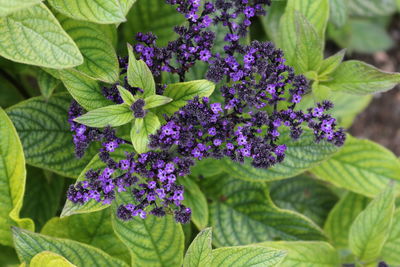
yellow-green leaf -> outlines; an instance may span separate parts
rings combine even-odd
[[[136,118],[133,126],[131,130],[131,140],[133,145],[135,149],[138,153],[144,153],[148,151],[149,135],[156,133],[156,132],[161,125],[159,120],[157,116],[153,113],[148,111],[144,118]]]
[[[43,251],[33,257],[29,265],[31,267],[49,267],[53,266],[62,267],[75,267],[77,266],[73,264],[63,257],[58,254],[48,251]]]
[[[185,255],[183,267],[206,267],[210,266],[212,259],[212,232],[211,228],[206,228],[199,233],[192,242],[189,247]]]
[[[6,16],[11,13],[15,12],[22,9],[28,8],[39,3],[43,1],[44,0],[0,0],[0,17]]]
[[[124,104],[117,105],[112,105],[92,110],[85,114],[73,120],[79,123],[92,127],[100,128],[108,126],[115,127],[123,125],[128,123],[134,119],[133,115],[128,105]]]
[[[393,217],[393,222],[389,235],[388,239],[386,241],[381,254],[382,259],[390,265],[397,266],[400,262],[400,209],[398,209],[395,213]]]

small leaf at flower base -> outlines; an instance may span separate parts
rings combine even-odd
[[[349,238],[349,247],[359,260],[367,264],[378,260],[385,242],[389,236],[391,226],[395,207],[395,188],[393,183],[390,183],[387,188],[370,203],[365,210],[360,213],[350,227]]]
[[[192,211],[192,215],[191,219],[198,229],[202,229],[206,227],[208,223],[208,217],[209,217],[207,200],[204,194],[200,189],[198,185],[189,177],[183,177],[178,180],[184,187],[184,199],[183,203],[188,207],[190,207]]]
[[[48,221],[41,231],[41,234],[59,238],[75,240],[76,241],[99,248],[106,252],[112,256],[123,260],[126,262],[130,262],[130,256],[128,251],[122,242],[118,239],[113,230],[111,222],[111,209],[107,208],[100,211],[84,214],[78,214],[62,218],[54,217]]]
[[[71,103],[71,98],[67,93],[54,94],[48,101],[42,97],[37,97],[29,99],[7,109],[7,113],[13,122],[22,142],[27,163],[34,166],[46,169],[66,177],[78,177],[80,172],[92,158],[96,152],[94,147],[89,148],[84,157],[78,160],[75,155],[71,132],[68,123],[68,109]]]
[[[94,200],[90,200],[83,204],[76,204],[68,200],[67,200],[62,210],[60,217],[70,216],[71,215],[85,213],[89,213],[101,210],[106,208],[110,206],[109,204],[105,204],[97,202]],[[97,170],[100,169],[105,169],[106,165],[99,157],[99,155],[95,155],[86,167],[82,171],[79,176],[75,184],[81,181],[85,180],[85,173],[91,169]],[[112,158],[117,162],[121,160],[126,158],[125,152],[135,152],[132,146],[127,144],[123,144],[113,152],[110,153]]]
[[[84,74],[94,79],[109,83],[113,83],[117,81],[119,77],[119,65],[116,53],[111,40],[107,34],[104,34],[104,28],[108,25],[100,25],[84,21],[79,21],[71,19],[62,15],[56,15],[61,25],[64,29],[75,42],[83,56],[84,59],[84,63],[74,68]]]
[[[43,267],[48,266],[67,267],[75,267],[77,266],[73,264],[63,257],[53,252],[48,251],[44,251],[37,254],[34,256],[29,264],[30,267]]]
[[[71,69],[69,70],[63,70],[58,72],[62,81],[64,85],[75,100],[83,107],[87,110],[91,110],[107,106],[112,104],[112,102],[106,99],[103,95],[101,90],[102,90],[98,82],[93,80],[86,76],[76,70]]]
[[[18,11],[6,17],[0,18],[0,55],[10,60],[22,63],[58,69],[70,68],[79,65],[83,63],[83,58],[77,46],[62,28],[54,16],[44,4],[40,4]]]
[[[287,255],[283,260],[279,266],[286,267],[292,266],[301,267],[308,267],[310,266],[315,267],[340,266],[340,261],[338,253],[330,244],[325,242],[305,241],[280,241],[278,242],[266,242],[255,244],[255,245],[259,246],[261,245],[270,248],[278,249],[284,251],[286,251]]]
[[[400,166],[399,161],[393,153],[385,148],[371,141],[358,139],[348,135],[344,147],[337,153],[333,157],[314,168],[311,171],[316,177],[329,182],[335,185],[366,196],[373,197],[380,193],[386,186],[388,182],[392,180],[396,181],[400,181]]]
[[[133,126],[131,130],[131,140],[133,145],[135,149],[138,153],[144,153],[148,151],[149,135],[154,134],[158,129],[161,125],[159,119],[155,114],[151,112],[147,112],[146,116],[143,118],[136,118],[134,122]]]
[[[346,52],[345,48],[337,53],[329,57],[322,61],[321,65],[318,72],[320,79],[318,80],[327,79],[324,77],[328,76],[337,69],[342,62],[344,58]]]
[[[63,0],[48,0],[49,4],[56,10],[61,13],[69,17],[79,20],[84,20],[93,22],[101,24],[112,24],[122,22],[126,20],[122,11],[120,4],[118,0],[93,0],[89,1],[73,0],[61,1]]]
[[[121,260],[112,257],[106,253],[99,249],[82,243],[66,239],[61,239],[47,236],[35,233],[15,227],[12,228],[13,233],[15,248],[21,261],[26,262],[30,262],[35,255],[44,251],[49,251],[60,255],[76,266],[91,266],[124,267],[129,266]]]
[[[145,99],[145,103],[146,103],[144,107],[145,109],[149,109],[161,106],[171,102],[174,99],[165,96],[159,95],[153,95],[146,98]]]
[[[211,228],[206,228],[199,233],[192,242],[189,247],[186,253],[184,258],[183,267],[206,267],[210,266],[212,259],[212,232]]]
[[[363,95],[386,91],[391,89],[399,83],[400,83],[400,73],[390,73],[381,71],[374,67],[361,61],[351,60],[342,63],[331,75],[332,80],[322,83],[324,85],[329,87],[335,91],[345,92],[350,94]]]
[[[236,247],[227,247],[215,249],[212,252],[212,262],[211,266],[215,267],[236,266],[256,267],[259,266],[267,267],[270,266],[277,266],[286,257],[287,253],[283,250],[277,250],[265,247],[257,246],[238,246]]]
[[[115,127],[123,125],[129,123],[134,118],[129,106],[125,104],[121,104],[117,105],[112,105],[92,110],[85,114],[73,120],[90,127],[95,127],[99,128],[108,126]]]
[[[350,227],[354,220],[359,214],[368,204],[370,200],[366,197],[361,195],[350,192],[347,192],[341,199],[333,208],[330,212],[324,226],[324,231],[328,236],[334,246],[338,248],[348,248],[348,236]]]
[[[296,212],[277,208],[270,198],[267,185],[263,183],[248,182],[232,178],[227,174],[223,174],[205,179],[201,185],[206,194],[212,201],[209,206],[210,216],[210,224],[213,228],[213,243],[216,247],[244,245],[261,242],[268,240],[325,240],[325,236],[320,228],[308,218]]]
[[[0,181],[1,185],[0,190],[0,244],[10,246],[12,246],[12,238],[10,228],[12,226],[17,226],[32,230],[34,229],[34,222],[30,219],[24,219],[20,218],[20,211],[22,207],[25,188],[26,175],[25,160],[22,145],[17,133],[10,119],[4,111],[4,110],[0,108]]]
[[[118,85],[117,88],[120,95],[125,104],[129,105],[130,106],[134,103],[136,99],[135,98],[130,91],[129,91],[121,86]]]
[[[393,217],[393,224],[392,224],[388,239],[386,241],[384,246],[382,250],[381,257],[383,259],[391,266],[396,266],[400,261],[400,209],[397,209]]]
[[[177,267],[182,265],[184,246],[184,236],[181,225],[174,221],[173,216],[169,215],[160,218],[152,215],[145,219],[138,217],[134,217],[129,221],[123,221],[116,217],[117,208],[121,204],[126,204],[133,201],[133,197],[129,194],[123,193],[119,193],[112,206],[112,222],[115,233],[128,248],[132,256],[132,267],[153,266],[160,266]]]
[[[164,114],[171,115],[182,107],[186,105],[188,101],[193,99],[196,97],[209,97],[213,93],[215,88],[215,84],[209,81],[205,80],[195,80],[197,81],[185,82],[181,83],[169,84],[165,90],[164,96],[169,97],[173,99],[173,101],[163,106],[158,110],[157,114]]]
[[[43,1],[44,0],[17,0],[9,1],[5,0],[7,1],[1,1],[0,4],[0,17],[3,17],[8,15],[19,10],[28,8],[39,3]]]
[[[39,70],[38,73],[37,79],[40,91],[43,97],[44,96],[47,100],[51,96],[56,88],[60,83],[61,82],[46,72],[42,70]]]
[[[346,0],[330,0],[330,20],[335,26],[339,28],[343,26],[346,22],[348,17],[348,1]]]
[[[147,97],[155,94],[155,82],[152,73],[146,64],[143,60],[138,60],[136,59],[131,46],[128,45],[129,59],[129,63],[127,72],[128,82],[130,86],[140,88],[144,91],[143,96]]]

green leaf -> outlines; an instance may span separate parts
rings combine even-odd
[[[61,13],[69,17],[79,20],[85,20],[101,24],[112,24],[122,22],[126,20],[122,11],[120,4],[118,0],[97,0],[85,1],[83,2],[79,0],[48,0],[49,4],[56,10]]]
[[[390,73],[381,71],[374,67],[361,61],[351,60],[342,63],[331,75],[332,80],[322,83],[325,85],[336,91],[344,92],[358,95],[362,95],[386,91],[391,89],[400,82],[400,73]]]
[[[268,11],[266,16],[260,16],[260,19],[262,23],[262,25],[267,34],[271,39],[272,41],[277,42],[280,36],[279,27],[281,18],[284,13],[287,4],[286,0],[282,1],[272,1],[271,7]]]
[[[145,103],[146,103],[144,107],[145,109],[149,109],[161,106],[171,102],[174,99],[165,96],[159,95],[152,95],[146,98],[145,99]]]
[[[295,141],[290,137],[287,128],[281,132],[281,136],[278,143],[287,145],[286,156],[283,162],[269,169],[263,169],[255,168],[247,161],[243,164],[237,163],[227,159],[223,162],[228,173],[237,178],[249,181],[273,181],[288,178],[300,174],[327,159],[340,149],[335,146],[326,142],[316,143],[313,133],[309,130],[304,129],[303,135],[296,141]]]
[[[47,99],[50,98],[56,88],[60,83],[61,82],[46,72],[42,70],[39,70],[38,73],[37,79],[40,91],[42,95],[43,96]]]
[[[127,76],[129,85],[133,87],[137,87],[142,89],[144,91],[143,96],[147,97],[155,94],[155,83],[154,78],[152,73],[146,64],[143,60],[138,60],[136,59],[132,49],[134,49],[128,44],[129,59],[129,63],[127,71]]]
[[[235,247],[229,247],[219,248],[212,251],[212,266],[218,267],[233,266],[259,267],[264,266],[276,266],[286,257],[286,252],[282,250],[276,250],[264,247],[258,246],[239,246]]]
[[[12,239],[10,229],[11,225],[17,225],[24,228],[32,230],[34,229],[34,222],[30,219],[21,219],[19,215],[23,202],[23,197],[25,190],[25,181],[26,177],[25,160],[21,142],[20,141],[17,133],[10,119],[4,111],[0,107],[0,186],[0,244],[5,245],[12,245]]]
[[[271,198],[276,205],[281,208],[296,211],[306,216],[319,225],[322,225],[326,218],[330,209],[333,207],[337,200],[337,197],[326,185],[319,181],[311,178],[305,175],[301,175],[292,178],[270,183],[270,192]]]
[[[94,127],[99,128],[108,126],[115,127],[123,125],[128,123],[134,119],[133,115],[128,105],[124,104],[117,105],[112,105],[92,110],[85,114],[73,120],[79,123],[86,125],[90,127]]]
[[[68,217],[62,218],[55,217],[48,221],[41,231],[42,234],[54,237],[74,240],[83,243],[99,248],[111,255],[111,256],[119,258],[126,262],[130,262],[129,252],[114,233],[111,223],[111,209],[105,209],[88,214],[73,215]]]
[[[133,96],[131,92],[121,86],[117,85],[117,88],[120,95],[124,103],[130,106],[136,101],[134,96]]]
[[[332,91],[329,87],[322,85],[316,82],[314,82],[312,88],[312,93],[314,100],[314,102],[320,103],[327,99],[331,99]]]
[[[0,0],[0,17],[3,17],[8,15],[19,10],[28,8],[41,2],[43,1],[41,0],[15,0],[11,1],[7,0]]]
[[[20,262],[17,256],[16,252],[14,248],[9,246],[4,246],[0,245],[0,266],[9,267],[14,267],[18,266]]]
[[[44,171],[40,169],[32,167],[28,167],[27,174],[26,192],[24,196],[24,203],[21,212],[21,216],[32,218],[35,223],[36,229],[40,230],[45,223],[57,213],[61,198],[65,194],[64,189],[64,179],[52,173]]]
[[[33,257],[29,265],[29,266],[34,267],[52,266],[65,267],[77,267],[71,263],[66,259],[58,254],[48,251],[43,251]]]
[[[166,46],[169,41],[176,39],[177,35],[173,29],[176,25],[180,25],[185,22],[185,18],[176,11],[176,7],[170,5],[166,5],[164,0],[139,0],[131,10],[128,15],[128,19],[127,23],[122,24],[124,39],[124,43],[132,43],[132,37],[135,33],[142,32],[151,32],[158,36],[157,44],[161,46]]]
[[[321,40],[325,40],[325,32],[327,24],[329,17],[329,0],[322,0],[318,1],[310,0],[304,0],[300,1],[296,0],[288,0],[284,15],[281,18],[279,28],[279,36],[277,42],[277,46],[282,49],[285,53],[285,57],[289,62],[293,62],[294,57],[295,53],[295,49],[297,42],[297,35],[295,19],[295,11],[297,11],[304,16],[315,29],[317,33]]]
[[[119,0],[120,5],[124,15],[128,15],[127,14],[133,5],[136,1],[137,0]]]
[[[351,226],[349,234],[349,244],[350,248],[360,261],[367,263],[377,260],[380,255],[383,246],[389,235],[395,207],[395,188],[392,183],[387,188],[368,205],[366,209],[359,214]]]
[[[184,199],[183,203],[187,206],[191,208],[192,212],[192,216],[191,219],[198,229],[203,229],[207,226],[209,214],[208,213],[208,207],[207,200],[205,196],[198,186],[193,180],[188,177],[183,177],[178,180],[184,187]]]
[[[7,109],[7,112],[14,124],[20,137],[24,147],[24,151],[27,162],[31,165],[49,170],[63,176],[72,177],[77,177],[82,170],[94,155],[94,148],[89,149],[83,159],[77,160],[75,155],[70,128],[67,121],[68,111],[71,102],[71,98],[66,94],[62,93],[56,94],[51,98],[47,100],[42,97],[37,97],[29,99]]]
[[[213,92],[215,88],[215,84],[209,81],[205,80],[197,80],[195,81],[187,82],[171,84],[168,85],[163,95],[173,99],[173,101],[164,106],[160,107],[158,114],[164,114],[171,115],[182,107],[187,104],[187,101],[192,100],[195,96],[202,97],[209,97]]]
[[[382,191],[390,180],[400,180],[400,166],[399,161],[394,154],[385,148],[371,141],[358,139],[348,135],[344,147],[330,159],[324,162],[320,165],[312,169],[311,172],[321,179],[329,182],[335,185],[366,196],[373,197]]]
[[[320,67],[321,63],[323,59],[323,41],[316,31],[313,25],[308,21],[306,17],[297,11],[295,11],[296,37],[296,44],[293,64],[295,69],[298,73],[305,73],[309,71],[317,71]]]
[[[76,45],[71,38],[67,35],[51,12],[44,4],[40,4],[18,11],[6,17],[0,18],[0,55],[10,60],[22,63],[58,69],[74,67],[83,63],[83,59]]]
[[[117,81],[119,77],[119,65],[116,53],[111,40],[104,32],[105,25],[97,25],[93,23],[84,21],[77,21],[61,15],[57,16],[61,25],[64,29],[73,39],[81,52],[84,59],[83,64],[76,67],[75,69],[92,78],[108,83],[113,83]]]
[[[142,219],[138,217],[134,217],[129,221],[123,221],[116,217],[117,208],[121,204],[125,204],[133,200],[130,194],[118,194],[112,206],[113,209],[112,222],[115,233],[128,248],[131,253],[132,259],[132,266],[166,266],[170,267],[181,266],[182,262],[184,246],[184,237],[181,225],[175,222],[172,216],[168,215],[160,218],[155,216],[150,216],[146,219]]]
[[[308,266],[317,267],[340,266],[339,256],[336,250],[329,244],[325,242],[310,242],[300,241],[288,242],[281,241],[277,242],[264,242],[255,245],[259,246],[261,245],[267,247],[286,251],[287,255],[279,266],[286,267],[290,266],[303,267],[310,267]]]
[[[58,254],[62,256],[72,263],[78,266],[90,266],[125,267],[129,266],[119,259],[114,258],[97,248],[71,240],[65,239],[54,238],[13,227],[13,232],[15,247],[20,260],[24,262],[30,262],[35,255],[44,251],[50,251]]]
[[[349,0],[348,2],[349,10],[350,14],[354,16],[359,16],[364,17],[368,16],[371,17],[380,16],[384,16],[393,14],[396,10],[396,5],[395,0]]]
[[[212,238],[212,232],[211,228],[206,228],[199,233],[192,242],[187,251],[184,258],[183,267],[206,267],[210,266],[212,259],[212,244],[211,246]]]
[[[143,118],[136,118],[133,126],[131,130],[131,140],[133,145],[135,149],[138,153],[144,153],[148,151],[149,135],[154,134],[158,130],[161,125],[159,119],[155,114],[151,112],[147,112],[146,116]]]
[[[381,257],[386,262],[390,265],[396,266],[400,261],[400,209],[397,209],[393,217],[393,222],[389,235],[388,239],[386,241],[382,250]]]
[[[109,207],[109,204],[105,204],[97,202],[94,200],[90,200],[84,204],[75,204],[71,201],[67,200],[65,204],[61,213],[60,217],[70,216],[76,214],[89,213],[101,210]],[[99,155],[95,155],[88,165],[83,169],[78,178],[76,182],[77,183],[81,181],[85,180],[85,176],[86,172],[92,169],[96,170],[103,169],[108,166],[99,158]],[[113,152],[110,153],[112,158],[117,162],[121,160],[126,158],[125,152],[134,152],[133,147],[127,144],[123,144]]]
[[[318,75],[323,78],[329,75],[337,69],[342,62],[344,58],[346,52],[345,48],[337,53],[329,57],[322,61],[321,65],[318,71]]]
[[[347,192],[334,207],[330,212],[324,226],[324,230],[330,240],[331,244],[338,248],[348,248],[348,238],[350,227],[353,222],[360,212],[365,209],[369,202],[369,199],[364,196],[356,194],[351,192]]]
[[[330,20],[335,26],[339,28],[343,26],[346,22],[348,18],[348,0],[330,0]]]
[[[292,211],[277,208],[271,200],[266,183],[254,183],[231,178],[228,174],[223,174],[215,177],[204,179],[202,188],[205,190],[206,194],[212,201],[209,206],[210,214],[210,224],[213,228],[214,234],[213,244],[217,247],[228,246],[245,245],[270,240],[282,239],[287,240],[321,240],[325,239],[321,229],[310,220],[302,215]]]
[[[87,110],[91,110],[100,108],[112,104],[112,102],[106,99],[103,95],[101,91],[100,85],[95,81],[82,74],[75,70],[67,70],[59,71],[60,77],[64,85],[75,100],[83,107]]]

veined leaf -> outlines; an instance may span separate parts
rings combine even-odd
[[[395,0],[349,0],[348,2],[350,14],[354,16],[360,16],[364,17],[368,16],[369,17],[384,16],[393,14],[396,10],[396,5]]]
[[[145,109],[149,109],[161,106],[171,102],[174,99],[165,96],[159,95],[152,95],[146,98],[145,99],[145,103],[146,103],[144,107]]]
[[[400,73],[390,73],[381,71],[374,67],[361,61],[351,60],[342,63],[331,75],[332,80],[321,83],[329,87],[333,90],[359,95],[363,95],[368,94],[386,91],[391,89],[400,82]]]
[[[270,183],[270,192],[271,198],[276,205],[281,208],[296,211],[306,216],[311,219],[316,223],[321,226],[327,217],[328,213],[337,201],[337,196],[324,184],[303,174],[292,178]]]
[[[375,196],[382,191],[390,180],[400,180],[400,166],[399,161],[394,154],[385,148],[371,141],[358,139],[348,135],[346,143],[342,149],[330,159],[324,162],[310,171],[321,179],[329,182],[335,185],[369,197]]]
[[[130,259],[128,251],[119,239],[115,236],[111,223],[111,209],[103,209],[103,210],[87,214],[80,214],[62,218],[55,217],[48,221],[41,231],[42,234],[54,237],[74,240],[83,243],[99,248],[111,255],[111,256],[119,258],[129,263]]]
[[[289,135],[287,130],[284,131],[282,131],[281,136],[278,142],[280,144],[286,144],[287,146],[286,156],[283,162],[269,169],[263,169],[255,168],[248,162],[241,164],[226,159],[224,163],[227,172],[228,172],[233,176],[240,179],[251,181],[272,181],[292,177],[301,173],[327,159],[340,149],[331,144],[324,142],[316,143],[313,134],[310,130],[305,130],[302,136],[294,142]]]
[[[183,267],[206,267],[210,266],[212,259],[212,232],[211,228],[206,228],[200,232],[192,242],[187,251],[184,260]]]
[[[328,217],[325,223],[324,229],[330,240],[333,245],[338,248],[348,248],[348,236],[351,225],[360,212],[365,209],[369,202],[369,199],[364,196],[360,195],[351,192],[347,192],[341,199],[334,207],[330,212]]]
[[[35,233],[14,227],[13,232],[15,247],[20,260],[24,262],[30,262],[35,255],[44,251],[49,251],[61,255],[73,264],[80,266],[84,266],[125,267],[129,266],[121,260],[112,257],[101,250],[97,248],[71,240],[55,238]]]
[[[398,209],[395,213],[393,217],[393,224],[392,224],[388,239],[386,241],[382,250],[381,256],[384,261],[391,265],[395,266],[396,265],[400,262],[400,209]]]
[[[29,266],[34,267],[54,266],[63,267],[75,267],[77,266],[71,263],[66,259],[58,254],[48,251],[43,251],[33,257],[29,265]]]
[[[262,183],[245,182],[241,180],[229,177],[229,174],[223,174],[218,176],[205,179],[202,188],[206,191],[206,195],[213,200],[209,207],[210,213],[210,223],[213,228],[213,244],[218,247],[244,245],[270,240],[282,239],[287,240],[321,240],[325,239],[321,229],[310,220],[302,215],[292,211],[279,209],[271,201],[266,184]]]
[[[136,1],[137,0],[119,0],[120,5],[124,15],[128,15],[127,14],[133,5]]]
[[[120,95],[124,103],[130,106],[135,102],[135,98],[130,91],[129,91],[121,86],[118,85],[117,88]]]
[[[77,160],[74,151],[71,132],[67,121],[68,111],[71,99],[67,94],[56,94],[47,101],[42,97],[37,97],[29,99],[7,109],[7,113],[13,122],[21,139],[24,149],[26,159],[28,163],[34,166],[46,169],[64,176],[71,177],[77,177],[82,170],[94,155],[94,149],[89,149],[83,159]]]
[[[215,88],[215,84],[209,81],[205,80],[197,80],[195,81],[187,82],[171,84],[168,85],[163,95],[173,99],[173,101],[159,108],[159,112],[156,114],[164,114],[171,115],[182,107],[186,105],[187,101],[191,100],[197,96],[201,98],[202,97],[209,97],[213,92]]]
[[[6,17],[0,18],[0,55],[13,61],[40,66],[59,69],[74,67],[83,63],[83,58],[78,48],[71,38],[67,35],[49,9],[43,4],[39,4],[16,12]]]
[[[184,237],[181,225],[176,223],[172,216],[168,215],[160,218],[155,216],[150,216],[144,220],[136,216],[131,220],[126,222],[116,217],[117,208],[121,204],[125,204],[133,200],[129,194],[119,193],[112,206],[113,210],[112,222],[115,233],[128,248],[132,256],[132,266],[166,266],[170,267],[181,266],[182,262],[184,246]]]
[[[359,214],[351,226],[349,234],[349,247],[358,258],[360,260],[365,263],[371,263],[377,260],[380,255],[383,246],[389,235],[395,207],[395,188],[392,183],[387,188],[368,205],[366,209]]]
[[[34,222],[30,219],[21,219],[19,214],[22,207],[25,188],[26,171],[25,166],[25,160],[21,142],[20,141],[17,133],[10,119],[4,111],[4,110],[0,108],[0,183],[0,244],[9,246],[12,245],[12,238],[10,230],[11,226],[16,225],[30,230],[34,230]]]
[[[121,104],[117,105],[112,105],[92,110],[85,114],[73,120],[79,123],[86,125],[90,127],[95,127],[99,128],[108,126],[115,127],[123,125],[129,123],[134,118],[129,106],[125,104]]]
[[[128,82],[130,86],[140,88],[144,91],[143,96],[147,97],[155,94],[155,83],[153,75],[149,68],[143,60],[138,60],[136,59],[131,46],[128,45],[129,63],[127,73]]]
[[[113,83],[117,81],[119,77],[119,65],[116,53],[111,41],[102,28],[108,26],[98,25],[90,22],[74,20],[61,15],[58,18],[62,27],[76,43],[84,59],[83,64],[75,67],[75,69],[92,78],[108,83]]]
[[[343,26],[346,22],[348,17],[348,1],[346,0],[330,0],[330,20],[335,26],[339,28]]]
[[[49,4],[55,9],[59,12],[69,17],[79,20],[85,20],[101,24],[112,24],[122,22],[126,20],[122,11],[120,4],[118,0],[97,0],[85,1],[83,2],[79,0],[48,0]]]
[[[260,16],[260,19],[262,23],[262,25],[267,34],[271,39],[274,43],[278,42],[278,38],[280,37],[279,27],[281,18],[284,13],[287,4],[286,0],[282,1],[272,1],[270,9],[268,11],[266,16]]]
[[[8,15],[19,10],[23,9],[28,8],[41,2],[43,1],[41,0],[15,0],[11,1],[7,0],[0,0],[0,17],[3,17]]]
[[[67,216],[84,213],[88,213],[98,211],[109,207],[109,204],[105,204],[97,202],[94,200],[90,200],[84,204],[80,205],[81,204],[75,204],[67,199],[60,216],[61,218]],[[91,169],[97,170],[107,167],[105,163],[100,160],[99,155],[95,155],[86,167],[82,171],[79,176],[76,182],[77,183],[81,181],[85,180],[85,173]],[[123,144],[113,152],[110,153],[112,158],[116,161],[119,161],[126,158],[125,152],[132,152],[134,151],[132,146],[127,144]]]
[[[271,266],[276,266],[286,257],[286,252],[282,250],[277,250],[269,248],[258,246],[239,246],[235,247],[229,247],[219,248],[212,251],[212,266],[218,267],[233,266],[259,267],[264,266],[266,267]]]
[[[91,110],[99,108],[113,104],[113,102],[107,100],[103,94],[102,94],[100,86],[98,82],[91,79],[75,70],[67,70],[59,71],[60,77],[64,85],[75,100],[83,107],[87,110]]]
[[[296,241],[288,242],[282,241],[277,242],[264,242],[255,245],[259,246],[261,245],[267,247],[281,250],[286,251],[287,255],[279,266],[286,267],[293,266],[300,267],[308,267],[310,266],[317,267],[340,266],[339,256],[337,252],[329,243],[324,242]]]
[[[321,65],[318,72],[318,75],[323,78],[328,75],[335,71],[339,66],[342,62],[345,55],[346,50],[344,49],[339,52],[329,57],[322,61]]]
[[[157,116],[153,113],[148,111],[144,118],[136,118],[133,126],[131,130],[131,140],[133,145],[135,149],[138,153],[144,153],[148,151],[149,135],[154,134],[158,129],[161,125],[159,120]]]
[[[187,206],[190,207],[192,211],[192,215],[191,219],[198,229],[203,229],[207,226],[209,214],[208,213],[208,207],[207,200],[205,196],[198,186],[193,180],[188,177],[179,178],[179,182],[184,186],[184,199],[183,203]]]
[[[56,88],[60,83],[61,82],[46,72],[42,70],[39,70],[37,79],[40,91],[42,95],[43,96],[47,99],[50,98]]]

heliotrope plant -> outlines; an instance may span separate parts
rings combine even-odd
[[[295,74],[293,68],[285,64],[284,54],[271,43],[254,41],[246,44],[246,37],[253,17],[265,15],[265,6],[270,4],[270,0],[243,0],[206,2],[202,5],[200,0],[167,0],[168,4],[176,6],[176,10],[186,18],[187,24],[174,28],[179,37],[164,47],[156,46],[157,37],[151,33],[139,33],[136,38],[138,42],[133,48],[128,45],[129,57],[120,59],[121,81],[110,88],[103,88],[103,95],[116,104],[86,112],[75,101],[71,106],[69,119],[74,136],[76,155],[81,157],[92,141],[101,142],[100,158],[108,166],[103,169],[90,170],[86,174],[86,179],[70,186],[67,199],[75,203],[83,204],[92,199],[107,205],[114,200],[118,192],[129,191],[133,201],[118,206],[117,215],[121,220],[131,220],[135,215],[145,219],[149,213],[156,216],[174,214],[176,222],[185,223],[190,221],[191,209],[182,204],[184,189],[179,183],[179,177],[188,175],[196,161],[208,158],[220,159],[226,157],[241,163],[248,159],[254,167],[268,169],[285,159],[286,144],[277,144],[283,128],[289,129],[291,138],[295,140],[302,135],[304,126],[312,130],[316,143],[324,140],[338,146],[344,145],[345,137],[344,130],[337,127],[336,119],[326,112],[334,106],[330,101],[324,101],[304,111],[295,108],[309,89],[309,83],[304,76]],[[208,64],[207,80],[184,83],[186,74],[200,61]],[[224,52],[214,52],[216,34],[210,27],[220,26],[226,30]],[[123,143],[132,144],[137,153],[126,153],[126,159],[114,161],[111,154]],[[156,82],[153,76],[159,78],[164,73],[171,73],[178,76],[180,83],[170,85]],[[118,136],[115,127],[131,123],[130,140]],[[212,82],[216,83],[223,100],[219,102],[209,98],[214,89]],[[177,90],[188,90],[192,93],[182,101],[176,97]],[[135,58],[134,51],[139,59]]]

